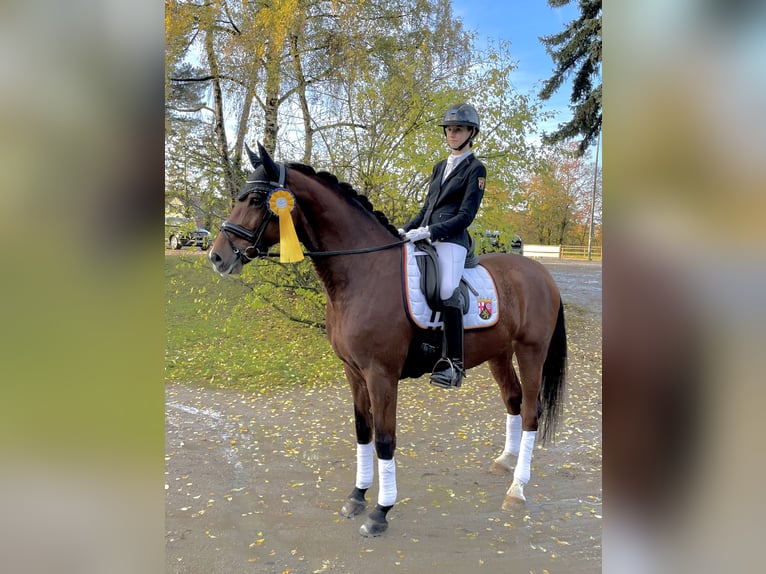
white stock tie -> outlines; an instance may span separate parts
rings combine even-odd
[[[441,182],[444,182],[454,168],[456,163],[456,156],[451,155],[448,156],[443,177]]]

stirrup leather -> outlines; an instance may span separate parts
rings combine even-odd
[[[463,377],[465,373],[461,361],[442,357],[436,363],[430,378],[430,384],[443,388],[461,387]]]

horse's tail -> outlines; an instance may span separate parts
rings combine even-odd
[[[557,320],[550,342],[545,362],[543,368],[542,385],[540,394],[542,405],[542,411],[541,422],[543,430],[541,439],[543,444],[554,437],[563,399],[566,375],[567,359],[567,344],[563,302],[560,298],[560,303]]]

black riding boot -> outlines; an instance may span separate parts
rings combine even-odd
[[[437,361],[430,379],[431,384],[445,388],[461,386],[465,371],[463,365],[463,311],[458,292],[450,298],[444,301],[443,320],[444,324],[445,348],[442,358]]]

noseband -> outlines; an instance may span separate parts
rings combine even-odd
[[[268,225],[275,216],[267,207],[263,218],[257,228],[253,231],[227,220],[223,222],[220,229],[224,234],[235,256],[244,264],[257,258],[271,256],[261,244],[263,235]],[[286,176],[286,168],[282,163],[278,164],[279,172],[279,181],[253,180],[248,180],[245,187],[236,200],[243,201],[251,194],[257,194],[257,204],[264,204],[272,190],[284,187]],[[244,250],[240,250],[232,241],[231,234],[251,243]]]

